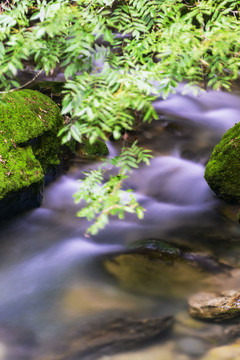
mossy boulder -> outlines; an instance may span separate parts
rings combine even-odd
[[[205,178],[207,182],[211,188],[219,197],[228,202],[240,204],[240,122],[226,132],[222,138],[219,144],[215,146],[214,150],[206,167],[205,174]]]
[[[3,134],[13,140],[16,145],[23,145],[31,140],[51,131],[57,132],[62,123],[62,117],[59,109],[53,101],[48,97],[36,91],[30,90],[22,90],[14,92],[7,95],[2,98],[3,101],[0,106],[0,126]]]
[[[12,195],[19,191],[25,191],[25,189],[34,187],[34,195],[38,192],[42,186],[45,174],[60,163],[58,156],[60,145],[60,139],[56,136],[63,122],[59,108],[50,98],[37,91],[29,90],[22,90],[10,93],[1,98],[0,109],[0,201],[5,200],[4,202],[0,202],[0,218],[2,218],[2,213],[1,208],[6,205],[6,197],[9,196],[12,200]]]
[[[78,152],[79,156],[84,158],[91,159],[96,159],[100,157],[104,157],[108,155],[109,153],[108,147],[107,146],[103,141],[97,140],[92,144],[90,144],[89,140],[84,140]]]

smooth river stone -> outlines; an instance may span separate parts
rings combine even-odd
[[[202,319],[218,321],[232,319],[240,315],[240,292],[232,290],[230,291],[224,291],[219,294],[209,293],[199,293],[193,296],[189,300],[189,311],[192,316],[199,319]]]
[[[45,354],[39,356],[36,360],[94,360],[106,355],[110,355],[129,350],[136,349],[142,346],[164,334],[171,328],[173,321],[172,317],[168,316],[161,318],[135,319],[128,317],[115,317],[95,320],[87,325],[69,329],[63,336],[59,338],[53,346],[51,345],[49,350],[45,348]],[[109,314],[105,314],[107,318]]]
[[[204,357],[199,360],[236,360],[240,359],[240,345],[239,340],[238,342],[226,346],[222,346],[211,349]]]

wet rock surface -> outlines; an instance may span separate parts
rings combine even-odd
[[[240,316],[240,292],[231,290],[233,291],[224,291],[219,294],[211,293],[200,293],[196,294],[189,299],[189,311],[192,316],[201,319],[208,320],[221,321],[235,318]]]
[[[150,341],[158,338],[171,328],[173,320],[170,316],[161,318],[136,319],[128,317],[111,317],[110,318],[96,320],[85,326],[79,328],[71,329],[66,333],[65,333],[63,338],[58,341],[53,350],[49,350],[48,354],[41,356],[38,360],[75,360],[79,359],[84,360],[90,360],[97,359],[101,356],[109,355],[121,352],[145,345]]]
[[[207,288],[213,288],[214,284],[211,280],[214,274],[220,274],[228,277],[232,268],[231,267],[221,263],[216,259],[208,255],[200,254],[186,253],[162,241],[154,240],[143,241],[132,244],[133,249],[127,252],[118,254],[103,260],[104,268],[117,279],[121,287],[132,292],[141,293],[152,296],[163,296],[167,293],[174,297],[184,297],[186,294],[198,289],[204,284]]]

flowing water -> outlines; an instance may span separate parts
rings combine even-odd
[[[187,314],[187,297],[198,290],[232,288],[239,290],[240,281],[237,277],[227,281],[223,276],[207,275],[200,278],[192,270],[181,268],[164,269],[158,276],[145,279],[137,288],[127,286],[123,272],[120,280],[108,273],[104,261],[124,251],[134,241],[146,239],[159,239],[193,253],[209,254],[232,266],[240,267],[240,231],[237,207],[225,204],[217,199],[204,180],[204,167],[214,146],[225,131],[240,120],[240,101],[238,93],[208,92],[195,97],[190,94],[183,96],[178,93],[165,101],[157,100],[154,104],[160,119],[142,129],[136,135],[141,145],[152,150],[155,157],[149,167],[142,166],[126,181],[126,187],[132,187],[137,198],[146,210],[144,220],[138,221],[132,214],[122,221],[114,220],[94,238],[84,236],[87,222],[74,216],[80,206],[73,203],[72,195],[79,187],[78,179],[82,177],[82,171],[100,164],[75,162],[67,174],[45,189],[42,206],[1,225],[0,234],[1,241],[0,264],[0,332],[4,334],[0,339],[0,360],[37,359],[43,348],[57,342],[58,337],[77,324],[83,324],[99,314],[136,314],[150,317],[154,316],[173,315],[178,321],[172,336],[161,342],[143,350],[117,356],[116,359],[176,359],[199,359],[213,345],[203,341],[201,337],[191,335],[186,323],[191,321]],[[109,143],[110,157],[118,152],[118,145]],[[208,324],[208,331],[214,333],[217,325]],[[134,272],[134,264],[128,273]],[[115,359],[110,356],[105,359]]]

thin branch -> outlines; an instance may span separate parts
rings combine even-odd
[[[0,94],[6,94],[11,92],[16,91],[25,87],[34,81],[44,70],[43,69],[41,70],[35,75],[33,79],[29,80],[29,81],[22,85],[18,88],[11,89],[7,91],[0,91]]]
[[[97,13],[99,13],[105,8],[108,6],[109,6],[116,0],[111,0],[113,1],[109,1],[111,2],[107,4],[98,10]]]

